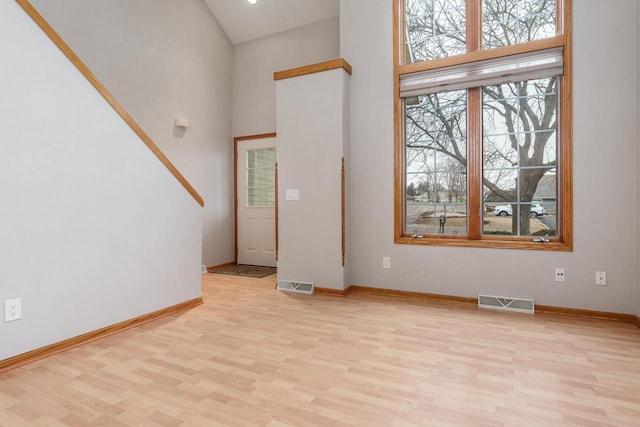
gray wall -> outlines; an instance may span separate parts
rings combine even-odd
[[[344,102],[349,93],[349,75],[342,68],[276,81],[278,146],[277,157],[278,165],[279,239],[278,279],[313,283],[318,287],[343,290],[349,284],[348,271],[342,264],[341,159],[345,158],[345,169],[349,171],[348,154],[348,104]],[[286,200],[286,189],[298,189],[301,197],[296,201]]]
[[[93,0],[32,0],[34,5],[167,156],[206,201],[203,216],[203,248],[202,263],[209,266],[233,261],[233,176],[231,122],[231,79],[232,47],[203,0]],[[177,132],[174,126],[175,115],[187,116],[191,127],[185,132]]]
[[[165,308],[201,296],[200,271],[202,208],[19,6],[15,1],[1,1],[0,6],[0,57],[4,58],[0,72],[0,127],[2,131],[0,152],[0,301],[17,298],[22,299],[22,319],[8,323],[0,320],[0,360]]]
[[[638,80],[640,77],[640,8],[636,2],[636,37],[636,81],[637,105],[640,105],[640,84]],[[638,178],[636,210],[636,215],[638,222],[637,236],[636,234],[638,255],[640,257],[640,212],[638,208],[638,201],[640,201],[640,169],[638,172]],[[636,280],[638,288],[637,287],[636,301],[637,307],[636,314],[640,317],[640,258],[637,261],[637,273]],[[640,111],[636,110],[637,136],[637,147],[636,147],[638,158],[637,156],[636,164],[640,164],[640,117],[638,117]]]
[[[637,275],[636,207],[637,199],[637,97],[628,95],[636,80],[636,1],[618,0],[615,7],[604,1],[584,0],[574,2],[574,220],[574,251],[561,253],[536,251],[395,245],[393,241],[393,119],[392,4],[385,0],[350,0],[341,2],[340,17],[341,55],[353,65],[351,122],[352,188],[352,283],[385,288],[475,297],[479,293],[533,298],[539,304],[628,313],[636,313]],[[608,286],[599,288],[594,285],[594,270],[607,270]],[[566,268],[566,282],[558,283],[553,280],[554,267]],[[392,257],[391,270],[382,270],[382,256]]]
[[[240,136],[276,132],[276,104],[275,83],[273,79],[274,72],[339,58],[340,53],[339,22],[337,17],[328,20],[236,45],[233,50],[233,136]]]

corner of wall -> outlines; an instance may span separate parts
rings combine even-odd
[[[637,185],[636,202],[636,216],[637,220],[636,239],[636,253],[637,257],[636,268],[636,282],[637,286],[636,295],[636,315],[640,317],[640,118],[638,117],[640,113],[640,5],[636,2],[636,53],[636,79],[635,83],[636,93],[636,151],[637,155],[636,160]]]

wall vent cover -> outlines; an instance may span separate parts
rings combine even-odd
[[[285,280],[279,280],[278,283],[277,289],[281,291],[292,292],[307,294],[313,294],[314,290],[314,283],[301,282]]]
[[[484,295],[478,295],[478,307],[482,308],[506,311],[529,313],[533,314],[535,312],[534,299],[528,299],[507,297]]]

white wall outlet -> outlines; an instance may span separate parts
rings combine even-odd
[[[605,286],[607,285],[606,276],[606,272],[604,271],[596,271],[595,274],[595,284],[599,286]]]
[[[563,268],[556,268],[555,271],[555,281],[562,282],[566,281],[565,280],[565,269]]]
[[[9,322],[17,320],[21,318],[21,299],[14,299],[5,301],[5,322]]]
[[[383,267],[383,269],[390,269],[391,267],[391,258],[389,257],[383,257],[382,261]]]

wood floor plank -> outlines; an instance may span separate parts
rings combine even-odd
[[[236,426],[240,427],[329,426],[404,427],[427,426],[640,426],[640,330],[633,325],[613,321],[544,314],[526,315],[480,310],[474,306],[395,295],[381,295],[358,288],[342,299],[327,295],[294,295],[274,290],[274,276],[260,279],[210,274],[203,275],[203,305],[61,353],[49,358],[0,374],[0,426]]]

